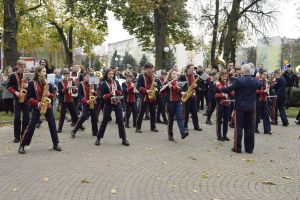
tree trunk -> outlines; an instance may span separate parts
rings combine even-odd
[[[164,61],[164,48],[166,44],[166,40],[167,22],[167,17],[168,9],[167,5],[166,0],[163,0],[163,4],[162,2],[160,6],[154,8],[154,16],[155,36],[155,58],[156,58],[155,62],[155,66],[156,70],[161,69],[163,69]],[[155,1],[154,5],[160,4],[159,3],[159,2]]]
[[[236,44],[236,42],[233,42],[233,40],[236,36],[237,35],[237,31],[239,16],[239,11],[241,0],[233,0],[231,12],[230,11],[228,22],[228,29],[227,34],[225,38],[224,45],[224,57],[223,57],[226,62],[228,62],[230,58],[235,58],[235,56],[231,56],[231,53],[236,53],[234,52],[236,51],[231,49],[236,47],[231,45]],[[234,60],[231,61],[235,62]]]
[[[71,26],[69,30],[68,38],[69,44],[68,52],[69,60],[72,62],[68,63],[68,67],[71,67],[73,63],[73,26]]]
[[[229,16],[227,16],[227,19],[225,24],[222,30],[219,43],[218,52],[218,56],[220,56],[222,54],[223,50],[224,43],[228,27],[228,24]]]
[[[19,55],[17,45],[17,34],[18,26],[16,16],[16,9],[15,0],[4,0],[4,33],[3,42],[4,56],[5,54],[4,61],[4,69],[6,65],[7,66],[10,66],[14,68],[16,65],[17,60],[19,59]]]
[[[219,0],[216,0],[216,4],[214,20],[213,29],[213,35],[211,51],[211,64],[214,64],[216,56],[215,56],[217,44],[217,37],[219,21]]]

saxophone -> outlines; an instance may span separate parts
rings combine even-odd
[[[199,80],[200,76],[199,75],[195,75],[197,76],[197,79],[189,86],[187,92],[186,90],[186,95],[184,96],[182,96],[181,100],[184,104],[193,94],[194,96],[195,90],[192,86]]]
[[[151,100],[155,99],[156,95],[157,87],[156,89],[155,82],[156,84],[155,80],[155,76],[153,75],[152,81],[150,89],[152,91],[148,94],[148,98]]]
[[[24,88],[25,80],[22,79],[21,81],[20,90],[19,103],[23,103],[25,100],[25,98],[27,94],[27,90],[25,89]]]
[[[93,110],[95,106],[95,96],[93,95],[94,87],[92,84],[89,89],[89,108]]]
[[[51,102],[51,99],[46,96],[46,92],[50,91],[49,90],[48,82],[45,80],[44,79],[45,85],[43,89],[43,93],[41,101],[41,106],[40,104],[39,110],[41,114],[45,114],[47,111],[48,106]]]

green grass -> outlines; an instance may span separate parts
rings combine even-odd
[[[292,118],[296,118],[296,117],[298,113],[300,108],[298,107],[291,107],[287,110],[286,111],[287,116]]]

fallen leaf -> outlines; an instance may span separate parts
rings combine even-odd
[[[177,188],[177,186],[176,185],[172,185],[173,188]]]
[[[281,149],[285,149],[285,147],[284,146],[280,146],[277,148]]]
[[[161,162],[164,164],[162,165],[167,165],[167,162],[165,161]]]
[[[50,179],[48,177],[44,177],[43,180],[44,181],[48,181]]]
[[[81,183],[93,183],[91,181],[86,178],[85,177],[82,181],[81,179]]]
[[[292,180],[295,179],[289,176],[283,176],[282,178],[286,179],[290,179]]]
[[[242,160],[246,161],[248,163],[255,163],[256,161],[251,159],[247,159],[243,158]]]
[[[249,172],[251,173],[245,174],[248,175],[254,176],[257,175],[253,172]]]
[[[276,162],[274,160],[270,160],[269,162]]]
[[[278,185],[272,181],[262,181],[263,184],[270,185]]]
[[[114,194],[116,194],[117,190],[116,192],[116,189],[111,189],[111,193]]]
[[[193,160],[197,160],[197,159],[191,156],[187,157],[190,158]]]
[[[160,180],[160,178],[158,177],[155,178],[158,180]]]
[[[208,172],[205,171],[204,173],[203,171],[202,178],[209,178]]]
[[[192,191],[195,193],[199,192],[198,191],[194,189]]]
[[[217,177],[220,177],[220,174],[217,174]]]
[[[14,193],[17,189],[18,188],[13,188]]]

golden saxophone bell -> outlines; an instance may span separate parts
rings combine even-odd
[[[98,79],[101,79],[103,77],[103,73],[100,71],[95,71],[94,74]]]
[[[226,63],[224,59],[219,56],[218,56],[215,62],[216,64],[220,64],[224,66],[226,66]]]
[[[19,103],[23,103],[25,100],[25,98],[27,94],[27,90],[23,89],[20,91]]]
[[[127,77],[128,73],[130,73],[132,72],[128,70],[124,70],[122,73],[123,77]]]

